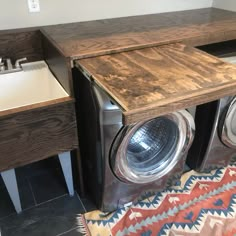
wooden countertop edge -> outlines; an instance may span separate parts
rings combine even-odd
[[[97,51],[89,52],[79,52],[74,54],[68,53],[60,46],[60,43],[56,42],[56,38],[55,38],[46,31],[46,26],[37,26],[39,27],[34,27],[15,29],[10,29],[0,30],[0,35],[8,34],[17,33],[23,32],[38,31],[52,43],[55,48],[59,51],[61,55],[68,59],[72,66],[72,61],[80,59],[93,57],[110,54],[139,49],[173,43],[177,42],[181,42],[186,43],[191,46],[199,46],[212,43],[221,42],[233,39],[236,39],[236,29],[232,29],[220,31],[210,32],[205,33],[203,32],[196,35],[192,37],[182,38],[172,40],[168,41],[161,41],[149,43],[141,43],[136,45],[128,46],[123,46],[119,48],[111,49],[106,49]],[[64,24],[60,24],[62,28]],[[212,7],[212,9],[218,9],[213,7]],[[160,14],[166,14],[164,13],[157,13]],[[82,21],[77,23],[83,23]],[[55,27],[57,26],[59,25],[55,25]],[[228,11],[231,12],[233,11]],[[105,19],[108,20],[110,19]]]
[[[0,30],[0,37],[1,35],[12,34],[16,34],[26,32],[33,32],[35,31],[40,32],[40,27],[36,27],[38,26],[34,27],[20,28],[12,29],[8,29]]]
[[[45,31],[43,28],[44,27],[40,28],[40,31],[42,35],[48,39],[59,52],[62,56],[68,59],[71,59],[70,55],[69,57],[67,56],[66,55],[65,53],[61,48],[50,35],[46,32]]]
[[[170,44],[175,43],[184,43],[194,47],[200,46],[208,44],[217,43],[226,41],[236,39],[236,28],[235,30],[227,31],[222,31],[206,34],[200,34],[196,36],[185,38],[168,41],[168,42],[164,41],[160,41],[155,43],[141,44],[133,46],[134,45],[131,46],[113,49],[109,49],[95,52],[86,54],[82,54],[78,55],[77,54],[73,55],[65,55],[67,54],[63,55],[68,58],[71,57],[71,60],[78,60],[82,59],[95,57],[99,56],[112,54],[131,51],[141,49],[153,47]],[[217,39],[216,35],[220,35]],[[233,34],[232,38],[231,34]],[[208,39],[211,38],[210,40]]]
[[[217,43],[226,41],[236,39],[236,28],[235,30],[223,31],[214,32],[206,34],[203,33],[201,34],[190,37],[181,38],[173,40],[167,41],[161,41],[150,43],[140,44],[112,49],[107,49],[103,50],[86,53],[71,55],[67,55],[53,39],[46,33],[45,34],[48,38],[64,57],[69,58],[72,60],[78,60],[82,59],[95,57],[99,56],[112,54],[131,51],[134,50],[147,48],[176,43],[184,43],[194,47],[200,46],[208,44]]]
[[[30,105],[24,106],[17,108],[9,109],[11,110],[0,111],[0,120],[3,116],[4,117],[17,113],[20,113],[29,111],[37,109],[42,109],[51,107],[56,106],[60,104],[70,103],[74,103],[75,101],[75,99],[71,97],[67,97],[63,98],[55,99],[54,100],[37,103]]]
[[[90,52],[89,54],[77,55],[72,56],[73,60],[77,60],[84,59],[101,56],[113,54],[125,52],[136,50],[153,47],[170,44],[174,43],[178,43],[183,42],[180,40],[173,40],[169,42],[163,41],[165,42],[152,43],[146,44],[142,44],[134,46],[129,46],[125,48],[120,48],[109,50],[110,49],[96,52],[92,54]]]
[[[197,37],[197,36],[192,37],[183,39],[181,42],[182,43],[186,44],[193,47],[201,46],[209,44],[218,43],[227,41],[236,39],[236,29],[234,30],[227,31],[223,31],[215,32],[207,35],[209,36],[205,37],[199,36],[203,38],[202,39]],[[198,43],[195,43],[195,41],[198,41]]]
[[[195,93],[190,94],[186,97],[177,99],[174,98],[170,99],[166,99],[165,103],[158,105],[158,103],[147,106],[145,106],[139,109],[135,109],[128,111],[123,111],[123,124],[126,125],[132,124],[142,120],[153,118],[173,112],[179,110],[185,109],[194,106],[202,104],[216,100],[225,96],[230,96],[236,94],[236,81],[233,83],[228,83],[226,86],[225,84],[221,86],[211,88],[211,89],[208,88],[206,92],[202,94],[193,94]]]
[[[209,44],[227,41],[230,40],[236,39],[236,29],[234,29],[219,31],[205,33],[203,32],[193,36],[175,39],[168,41],[165,40],[156,42],[148,43],[143,43],[135,45],[128,46],[112,49],[104,49],[96,51],[86,53],[68,54],[60,46],[50,35],[50,34],[45,31],[43,27],[39,28],[39,29],[43,36],[47,38],[54,46],[60,53],[60,54],[66,58],[71,61],[76,60],[94,57],[111,54],[129,51],[146,48],[168,44],[177,43],[184,43],[194,47]]]

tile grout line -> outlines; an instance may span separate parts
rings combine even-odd
[[[56,234],[56,236],[62,236],[67,234],[70,233],[70,232],[76,230],[74,231],[78,232],[78,236],[79,235],[84,233],[80,232],[81,229],[79,225],[75,226],[73,228],[69,229],[66,231]],[[30,210],[37,207],[37,206],[42,205],[44,204],[52,201],[58,199],[68,196],[68,194],[64,194],[64,195],[54,198],[42,203],[35,206],[30,207],[23,210],[23,212]],[[76,196],[75,196],[79,201],[81,203],[82,209],[86,212],[87,212],[85,207],[76,190],[75,192]],[[0,236],[1,236],[1,226],[0,228]],[[12,214],[15,215],[16,215],[16,213]]]
[[[33,198],[35,206],[37,206],[37,203],[36,198],[34,194],[32,186],[29,179],[28,178],[27,176],[27,181],[29,185]]]
[[[42,205],[52,201],[55,200],[59,199],[68,195],[69,194],[64,194],[64,195],[57,197],[41,203],[37,204],[34,206],[32,206],[22,210],[22,214],[23,213],[27,211]],[[5,216],[1,218],[0,217],[0,221],[4,220],[9,217],[15,215],[19,215],[15,212],[13,213],[12,213],[9,215]]]
[[[87,212],[87,211],[82,201],[77,192],[78,191],[75,191],[76,195],[80,202],[85,212],[86,214]]]
[[[77,226],[75,227],[74,227],[62,233],[57,234],[56,236],[61,236],[66,234],[76,229],[79,229],[81,227]],[[1,235],[0,234],[0,236],[1,236]]]
[[[36,206],[40,206],[46,203],[48,203],[55,200],[59,199],[68,195],[69,196],[67,193],[65,194],[64,194],[60,196],[54,198],[43,202],[37,204]]]
[[[12,213],[6,216],[4,216],[0,218],[0,222],[4,220],[9,217],[17,214],[15,211],[14,213]],[[0,234],[0,236],[1,236],[1,235]]]

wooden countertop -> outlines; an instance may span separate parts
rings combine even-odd
[[[233,12],[212,8],[201,9],[177,12],[165,13],[121,18],[93,21],[77,23],[73,23],[53,26],[42,27],[41,30],[45,35],[60,51],[64,56],[73,59],[77,59],[90,57],[141,48],[154,46],[176,42],[182,42],[192,46],[198,46],[206,44],[234,39],[236,38],[236,12]]]
[[[91,79],[109,94],[123,110],[123,123],[126,124],[134,123],[144,119],[148,119],[171,112],[207,102],[221,98],[225,96],[236,94],[236,65],[228,63],[195,48],[178,43],[155,47],[136,50],[91,58],[83,59],[76,61],[77,66]]]

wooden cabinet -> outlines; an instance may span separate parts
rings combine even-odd
[[[34,74],[35,68],[32,68],[32,73],[28,76],[23,75],[25,72],[16,72],[14,76],[12,74],[0,75],[0,172],[6,170],[14,168],[64,152],[73,150],[78,147],[77,128],[75,110],[75,101],[72,94],[73,89],[69,80],[70,70],[68,67],[67,60],[56,51],[51,44],[43,43],[43,37],[38,29],[22,29],[0,33],[0,57],[11,58],[13,62],[22,57],[27,57],[29,63],[41,60],[48,61],[49,69],[45,70],[36,79]],[[55,64],[54,55],[61,56],[58,61],[61,62],[53,68]]]
[[[4,170],[15,168],[29,163],[47,158],[54,155],[75,149],[78,147],[77,134],[77,130],[75,114],[74,103],[73,99],[66,99],[39,104],[38,103],[37,107],[18,112],[12,112],[12,114],[4,115],[0,115],[0,172]]]

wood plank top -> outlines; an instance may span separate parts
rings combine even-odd
[[[149,47],[176,42],[181,42],[193,46],[197,46],[234,39],[236,38],[236,12],[232,12],[213,8],[206,8],[204,9],[192,10],[157,14],[111,19],[58,25],[42,27],[41,30],[60,51],[63,55],[72,59],[77,59],[90,57],[124,51],[132,50],[145,47]]]
[[[124,124],[128,124],[136,122],[140,120],[158,116],[171,112],[214,100],[229,95],[236,94],[236,65],[230,64],[197,49],[178,43],[176,44],[163,45],[158,47],[148,48],[97,57],[78,60],[76,62],[81,70],[86,72],[91,78],[111,96],[123,110],[124,120]]]
[[[27,57],[27,61],[29,62],[41,60],[43,59],[43,51],[41,43],[41,36],[42,36],[40,31],[34,28],[28,28],[30,29],[26,29],[4,30],[0,30],[0,57],[5,58],[11,58],[12,62],[14,63],[17,59]]]

